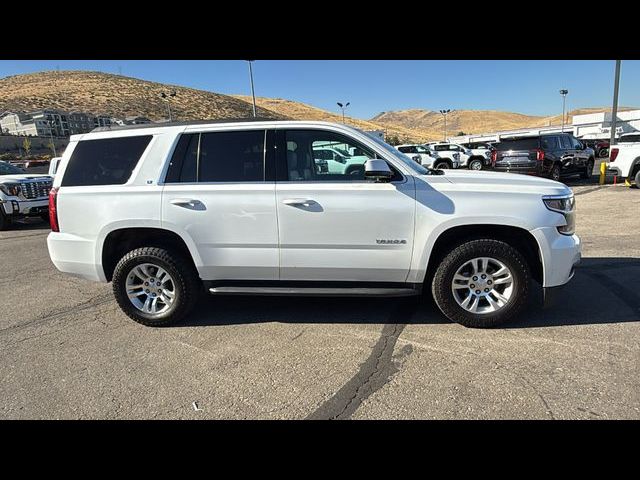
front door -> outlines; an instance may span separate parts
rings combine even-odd
[[[374,152],[350,138],[330,131],[289,129],[278,131],[278,180],[276,190],[280,252],[280,279],[306,281],[338,281],[405,282],[409,270],[413,245],[415,205],[415,185],[412,177],[406,178],[398,171],[391,183],[376,183],[364,179],[364,165],[367,159],[376,157]],[[344,169],[338,173],[322,171],[315,152],[331,148],[345,157]]]

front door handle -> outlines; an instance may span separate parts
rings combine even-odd
[[[308,207],[317,203],[313,200],[311,199],[297,198],[290,198],[292,199],[287,199],[283,200],[284,205],[297,206],[303,206]]]
[[[170,202],[172,205],[181,206],[192,207],[196,207],[202,204],[202,202],[196,199],[181,198],[171,199]]]

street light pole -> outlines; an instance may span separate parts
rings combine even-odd
[[[344,125],[345,123],[345,110],[350,104],[350,102],[347,102],[347,103],[343,105],[342,103],[338,102],[337,101],[337,105],[342,109],[342,121]]]
[[[254,84],[252,70],[252,64],[253,60],[247,60],[249,68],[250,78],[251,92],[252,96],[253,112],[253,117],[255,118],[257,117],[256,108],[256,103],[254,89]]]
[[[50,119],[49,123],[50,129],[50,139],[54,157],[57,157],[54,140],[53,139],[53,123]]]
[[[613,99],[611,124],[610,141],[610,147],[614,145],[616,140],[615,136],[616,134],[617,115],[619,86],[620,74],[621,60],[616,60],[615,74],[614,87],[614,94]]]
[[[172,92],[168,94],[162,91],[160,96],[167,102],[167,105],[169,117],[169,122],[172,122],[172,114],[170,106],[170,97],[175,97],[177,92],[173,91]]]
[[[565,109],[566,95],[568,94],[568,90],[566,89],[561,89],[560,92],[563,98],[563,107],[562,122],[562,126],[561,131],[564,132],[565,120]]]
[[[438,111],[443,115],[444,119],[444,140],[446,143],[447,124],[447,116],[450,112],[452,110],[448,109],[442,109]]]

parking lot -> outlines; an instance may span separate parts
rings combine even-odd
[[[108,286],[77,279],[59,273],[50,262],[46,247],[47,226],[34,220],[0,234],[0,279],[2,306],[0,310],[0,418],[80,418],[255,419],[640,419],[640,228],[638,222],[640,191],[620,186],[598,186],[595,178],[590,182],[572,182],[578,205],[577,232],[583,240],[583,262],[553,308],[542,311],[539,290],[521,318],[501,329],[474,331],[446,321],[427,296],[420,303],[412,299],[233,297],[206,297],[184,325],[156,330],[136,324],[119,311]]]

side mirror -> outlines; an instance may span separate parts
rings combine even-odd
[[[393,173],[389,167],[386,161],[379,159],[368,159],[365,164],[365,178],[373,179],[377,182],[383,182],[390,181],[393,176]]]

